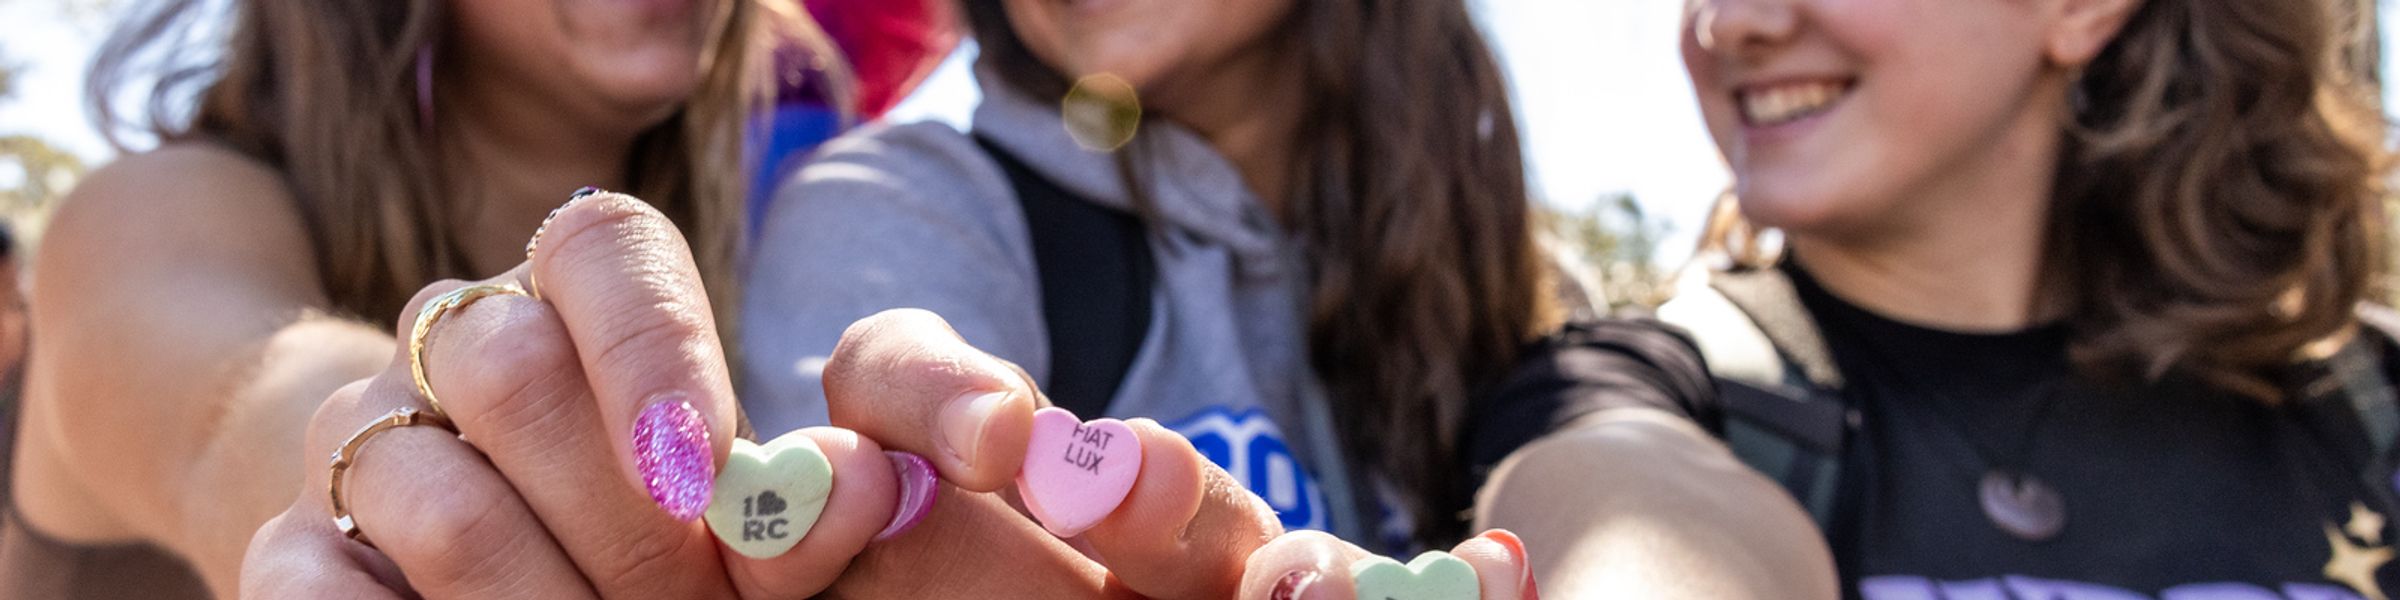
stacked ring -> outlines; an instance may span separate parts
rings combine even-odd
[[[345,475],[355,464],[363,447],[374,435],[397,428],[413,426],[433,426],[456,435],[457,431],[448,418],[436,412],[427,412],[404,406],[390,412],[351,435],[333,454],[328,488],[331,510],[335,524],[345,537],[373,547],[358,527],[347,506],[344,491]]]
[[[572,193],[568,201],[547,214],[527,243],[525,249],[526,263],[530,266],[541,241],[554,220],[569,207],[588,197],[607,192],[599,188],[586,186]],[[525,278],[527,291],[532,297],[539,298],[540,292],[532,269],[528,268]]]
[[[434,324],[450,311],[460,309],[480,298],[503,294],[533,297],[524,290],[512,284],[478,284],[459,288],[436,297],[423,306],[413,324],[408,346],[410,365],[417,392],[429,406],[430,412],[438,416],[447,417],[427,378],[424,356],[425,349]]]

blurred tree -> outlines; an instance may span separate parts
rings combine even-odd
[[[70,21],[80,25],[89,24],[99,24],[108,22],[128,4],[126,0],[0,0],[0,6],[15,4],[26,5],[45,5]]]
[[[1647,214],[1632,194],[1614,192],[1574,210],[1543,205],[1536,213],[1536,224],[1553,244],[1564,274],[1581,284],[1595,308],[1604,313],[1647,310],[1664,301],[1670,290],[1668,277],[1655,264],[1658,246],[1672,226]]]
[[[38,137],[27,135],[0,135],[0,221],[6,221],[21,249],[31,250],[46,223],[50,208],[86,173],[87,167],[82,159]],[[5,104],[14,99],[15,83],[21,65],[0,57],[0,104]]]
[[[8,221],[24,248],[31,248],[46,223],[49,211],[86,172],[88,168],[80,158],[33,136],[8,135],[0,137],[0,220]]]

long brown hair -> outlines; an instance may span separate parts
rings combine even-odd
[[[1525,344],[1556,324],[1546,272],[1533,242],[1529,197],[1515,120],[1502,73],[1461,1],[1302,0],[1278,33],[1301,53],[1307,101],[1296,140],[1290,226],[1304,238],[1314,266],[1308,330],[1312,366],[1326,383],[1346,458],[1403,489],[1420,539],[1447,544],[1463,534],[1472,491],[1461,456],[1463,426],[1472,399],[1506,374]],[[986,58],[1010,84],[1033,94],[1064,94],[1067,80],[1034,57],[1014,35],[997,0],[966,0],[964,4]]]
[[[275,167],[286,181],[310,234],[319,274],[334,308],[368,319],[393,319],[415,289],[440,277],[471,277],[451,232],[440,149],[419,119],[419,50],[442,44],[445,0],[238,0],[234,5],[228,42],[220,53],[203,50],[216,16],[196,0],[162,0],[139,9],[99,49],[86,87],[99,126],[123,152],[125,130],[145,130],[163,142],[192,140],[225,145]],[[837,65],[840,58],[798,8],[769,0],[732,0],[701,87],[671,118],[640,135],[628,160],[629,192],[650,202],[684,229],[722,325],[736,305],[734,265],[744,231],[745,125],[772,82],[764,65],[774,44],[799,44],[814,56]],[[159,78],[147,92],[146,123],[134,123],[118,103],[148,75]]]
[[[2229,2],[2218,0],[2147,0],[2095,62],[2087,65],[2072,89],[2072,122],[2065,123],[2038,301],[2068,318],[2073,362],[2084,375],[2103,381],[2154,380],[2179,372],[2273,404],[2288,397],[2290,368],[2356,330],[2355,307],[2369,296],[2382,269],[2383,183],[2389,160],[2382,146],[2385,124],[2344,45],[2345,25],[2358,26],[2373,16],[2335,10],[2332,0]],[[1729,210],[1719,210],[1704,249],[1762,259],[1755,232]]]

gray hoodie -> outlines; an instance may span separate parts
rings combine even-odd
[[[1024,216],[1006,174],[974,139],[940,122],[869,126],[826,144],[815,159],[778,190],[754,251],[742,321],[747,380],[743,403],[760,431],[778,431],[826,423],[820,369],[847,324],[883,309],[926,308],[946,318],[969,343],[1026,368],[1039,384],[1048,382],[1051,365],[1037,274]],[[1322,384],[1307,365],[1305,308],[1308,268],[1299,245],[1269,214],[1229,162],[1193,132],[1154,120],[1142,126],[1146,181],[1160,220],[1149,239],[1158,265],[1150,328],[1111,404],[1108,417],[1150,417],[1177,431],[1276,509],[1288,527],[1328,530],[1354,542],[1383,544],[1408,535],[1404,512],[1354,500],[1380,497],[1349,474],[1339,458]],[[1074,194],[1113,210],[1133,210],[1112,156],[1083,149],[1067,136],[1054,100],[1033,99],[982,74],[984,101],[974,114],[975,132]]]

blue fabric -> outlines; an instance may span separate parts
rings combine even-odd
[[[778,184],[799,167],[806,155],[822,143],[840,134],[843,129],[839,112],[824,104],[808,102],[782,104],[774,107],[768,127],[753,127],[753,131],[766,131],[763,148],[753,139],[753,148],[761,153],[747,199],[749,234],[754,240],[766,217],[765,212]]]

